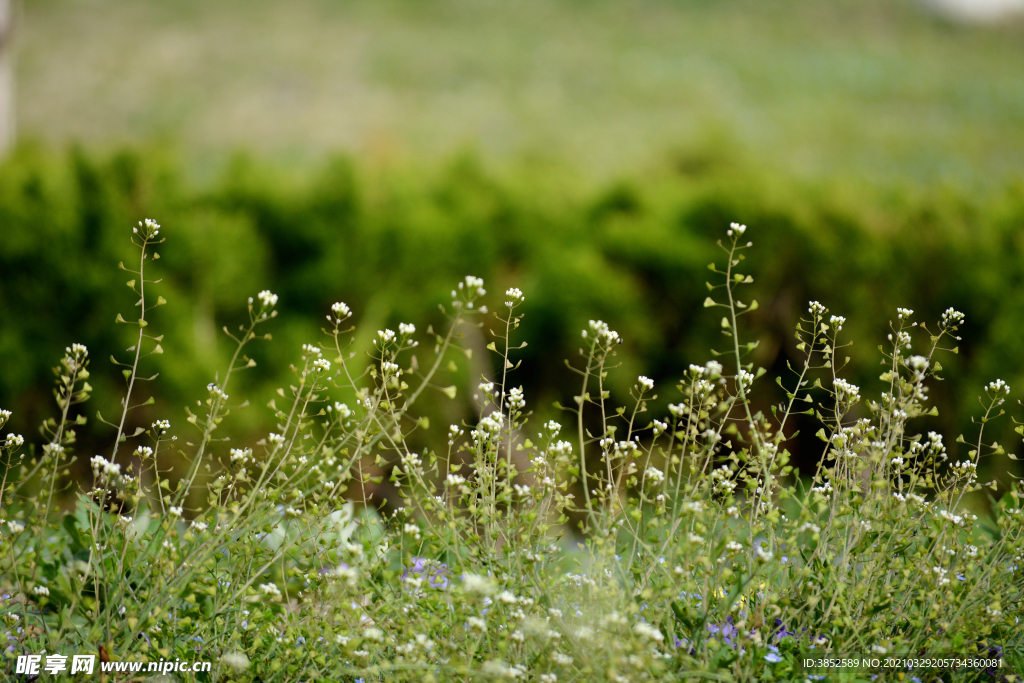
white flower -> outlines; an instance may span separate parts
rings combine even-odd
[[[161,434],[167,432],[171,427],[169,420],[157,420],[152,424],[151,429],[154,433]]]
[[[345,302],[337,302],[332,305],[331,309],[336,319],[340,321],[351,316],[351,309]]]
[[[914,370],[922,374],[929,366],[929,362],[927,358],[919,355],[913,355],[907,361],[907,365]]]
[[[837,402],[841,402],[851,404],[855,403],[860,400],[859,387],[848,382],[840,378],[836,378],[833,383],[835,390]]]
[[[654,381],[645,376],[639,376],[638,379],[638,384],[643,391],[648,391],[652,390],[654,386]]]
[[[416,328],[414,324],[408,323],[399,323],[399,333],[404,336],[412,335],[416,332]]]
[[[1008,395],[1010,392],[1010,387],[1002,379],[998,379],[989,383],[986,390],[994,394],[1004,393]]]
[[[730,237],[734,235],[734,231],[738,235],[742,235],[746,230],[748,226],[735,222],[731,222],[729,231],[728,229],[726,234]]]
[[[963,321],[965,317],[963,313],[957,311],[952,308],[948,308],[942,315],[940,321],[940,327],[945,330],[956,330]]]
[[[240,672],[246,670],[250,667],[250,662],[248,658],[244,653],[236,652],[229,652],[222,655],[220,659],[221,662],[236,672]]]
[[[830,324],[837,332],[841,330],[846,321],[846,318],[842,316],[836,316],[834,315],[830,317]]]
[[[12,414],[11,410],[7,410],[3,409],[5,410],[0,410],[0,428],[8,421]]]
[[[665,480],[665,474],[657,468],[652,466],[648,466],[645,471],[645,479],[653,485],[657,485]]]
[[[284,444],[285,438],[283,435],[278,434],[274,433],[269,433],[267,439],[268,441],[275,446],[280,446]]]
[[[378,330],[378,336],[381,341],[386,344],[394,340],[395,338],[395,332],[390,329],[385,329],[383,330]]]
[[[320,358],[315,360],[313,364],[314,369],[319,372],[326,372],[330,371],[331,367],[331,363],[327,359]]]
[[[272,596],[276,598],[281,598],[281,592],[276,584],[270,583],[259,584],[259,588],[264,594]]]
[[[33,593],[40,596],[49,596],[50,593],[48,588],[42,585],[38,585],[33,588]]]
[[[486,632],[487,628],[486,621],[478,617],[471,616],[467,618],[467,623],[471,629],[475,628],[481,632]]]
[[[363,636],[365,639],[376,642],[384,642],[384,633],[381,629],[374,627],[367,627],[364,631]]]
[[[699,501],[691,501],[683,504],[682,509],[683,511],[698,514],[703,511],[703,504]]]
[[[20,435],[11,433],[7,435],[5,439],[4,446],[9,449],[18,448],[24,444],[24,438]]]
[[[611,330],[607,324],[599,320],[590,320],[588,324],[590,328],[596,336],[598,343],[607,346],[617,345],[622,343],[622,339],[616,331]],[[584,338],[586,338],[586,331],[584,331]]]
[[[898,315],[898,319],[902,319],[906,318],[909,319],[913,315],[914,311],[910,309],[900,307],[897,309]]]
[[[90,462],[95,475],[102,474],[111,477],[116,477],[120,475],[120,465],[109,462],[103,456],[98,455],[91,457]]]
[[[181,517],[182,513],[182,506],[170,506],[168,509],[169,514],[174,517]]]
[[[662,642],[664,638],[663,634],[655,627],[645,622],[639,622],[632,627],[634,632],[644,639],[658,642]]]
[[[25,530],[25,525],[15,520],[11,520],[7,522],[8,528],[13,535],[19,534]]]
[[[809,302],[809,306],[808,310],[810,314],[815,317],[819,317],[823,316],[828,309],[823,305],[816,301]]]
[[[521,386],[516,388],[512,388],[509,393],[509,397],[507,400],[508,407],[513,411],[518,411],[525,407],[525,400],[523,394],[523,389]]]
[[[554,652],[551,656],[552,660],[556,663],[563,666],[567,666],[572,664],[575,659],[571,656],[558,652]]]
[[[487,577],[468,573],[462,577],[464,590],[468,593],[474,593],[486,596],[491,595],[496,591],[496,587],[491,579]]]
[[[278,301],[278,296],[269,290],[263,290],[258,294],[258,298],[264,307],[270,307],[275,305]]]
[[[145,446],[140,446],[134,451],[134,455],[143,459],[147,458],[152,457],[153,453],[152,448]]]
[[[198,532],[205,532],[208,528],[208,524],[201,521],[196,520],[192,522],[192,525],[190,526]]]
[[[734,554],[742,551],[742,545],[735,541],[729,541],[725,547],[729,552]]]
[[[232,448],[230,451],[230,458],[231,462],[235,462],[240,461],[244,463],[248,461],[252,455],[251,449],[247,448],[240,449]]]
[[[213,383],[209,383],[207,387],[208,392],[213,398],[223,400],[221,401],[226,401],[229,397],[217,384]]]
[[[652,424],[652,428],[655,435],[656,436],[662,433],[667,429],[668,425],[665,423],[658,420],[654,420]]]
[[[758,545],[755,551],[756,559],[762,562],[766,562],[770,561],[773,557],[773,553],[765,549],[763,545]]]
[[[723,366],[718,362],[713,360],[709,361],[705,364],[705,368],[710,379],[716,379],[721,375],[723,370]]]

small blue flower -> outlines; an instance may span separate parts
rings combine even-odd
[[[769,654],[765,655],[764,658],[767,661],[771,663],[777,663],[783,661],[783,658],[780,656],[778,648],[772,646],[768,646],[769,651],[770,650]]]

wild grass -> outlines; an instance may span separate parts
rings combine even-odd
[[[124,399],[117,414],[95,417],[110,428],[110,444],[100,455],[76,454],[75,426],[85,423],[93,361],[85,347],[73,343],[55,371],[56,414],[42,425],[40,447],[26,449],[23,436],[5,436],[0,565],[9,660],[24,653],[91,653],[101,645],[111,659],[177,658],[215,661],[209,680],[473,680],[483,678],[544,681],[781,680],[823,675],[807,658],[972,656],[1001,662],[1002,668],[919,664],[905,675],[1014,680],[1021,663],[1022,518],[1019,483],[998,501],[991,520],[962,509],[963,496],[981,486],[976,473],[980,459],[1006,450],[986,437],[988,423],[1007,418],[1012,388],[997,378],[984,387],[968,457],[950,463],[942,434],[919,434],[915,426],[931,409],[927,392],[956,348],[964,315],[952,309],[927,325],[904,307],[894,312],[889,339],[879,347],[886,390],[871,397],[843,378],[846,319],[811,301],[795,330],[804,360],[777,379],[787,398],[767,411],[757,410],[751,398],[769,378],[748,359],[758,343],[744,337],[744,317],[759,306],[745,296],[750,230],[730,225],[711,270],[705,307],[721,319],[722,343],[709,361],[690,365],[666,414],[651,415],[654,383],[640,375],[625,405],[612,405],[607,387],[622,339],[607,323],[593,319],[581,333],[579,354],[567,363],[580,388],[561,405],[563,420],[535,424],[525,394],[515,381],[526,291],[488,292],[482,279],[467,275],[441,303],[444,327],[378,329],[367,364],[357,362],[351,343],[355,313],[340,301],[324,312],[323,339],[295,349],[291,384],[278,390],[257,449],[237,448],[222,437],[224,424],[248,403],[237,391],[239,374],[254,367],[278,315],[278,297],[267,289],[249,299],[243,324],[223,330],[235,347],[229,363],[186,410],[186,421],[158,419],[148,429],[126,430],[127,416],[144,405],[164,347],[152,310],[166,303],[158,292],[164,231],[148,219],[132,233],[138,260],[124,264],[136,311],[117,317],[132,345],[113,361],[124,377]],[[472,353],[464,341],[472,331],[487,334],[501,370],[478,384],[479,420],[450,425],[431,423],[420,407],[455,397],[445,375]],[[799,412],[817,420],[823,453],[808,489],[789,463],[790,420]],[[343,499],[368,484],[367,465],[386,463],[401,503],[383,515]],[[433,430],[445,434],[446,449],[412,449],[416,433]],[[160,452],[176,450],[189,466],[180,477],[161,468]],[[77,457],[90,457],[91,481],[74,481],[67,468]],[[828,675],[842,679],[887,671],[869,666]],[[61,491],[76,495],[71,511],[54,504]]]

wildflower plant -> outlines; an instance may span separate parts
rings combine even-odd
[[[247,300],[247,322],[225,333],[235,347],[228,364],[187,409],[184,424],[163,419],[129,433],[130,416],[142,405],[163,347],[146,314],[167,302],[152,293],[162,228],[147,219],[131,235],[140,257],[128,285],[137,297],[137,314],[116,317],[132,331],[128,359],[112,359],[126,380],[121,412],[109,420],[110,447],[89,457],[91,479],[83,484],[68,476],[89,391],[89,351],[72,344],[56,369],[56,416],[43,422],[40,447],[26,452],[22,435],[1,438],[0,579],[7,657],[38,652],[103,652],[113,659],[174,658],[212,660],[211,680],[434,680],[515,679],[544,681],[788,680],[809,675],[802,662],[830,653],[921,657],[939,653],[999,657],[1019,667],[1024,515],[1019,484],[996,502],[991,520],[980,520],[964,507],[964,496],[978,490],[977,463],[1003,447],[985,441],[985,425],[1004,414],[1011,388],[999,379],[985,387],[977,434],[953,463],[942,435],[916,433],[915,420],[929,414],[928,383],[940,377],[940,355],[953,351],[964,315],[949,309],[932,329],[899,308],[882,352],[884,390],[876,399],[844,378],[845,318],[812,301],[795,329],[801,360],[779,383],[786,398],[766,411],[753,398],[766,373],[750,361],[758,342],[743,340],[743,318],[759,306],[745,297],[746,226],[729,226],[704,306],[720,310],[724,349],[687,369],[664,415],[651,416],[657,386],[645,375],[636,379],[628,406],[613,406],[608,383],[622,339],[606,322],[593,319],[581,333],[580,358],[567,366],[580,382],[560,421],[535,424],[524,390],[514,380],[526,294],[510,287],[491,312],[483,280],[467,275],[442,306],[443,330],[406,323],[376,331],[368,364],[353,351],[353,310],[340,301],[327,312],[323,339],[297,349],[292,382],[271,401],[267,429],[253,447],[234,447],[218,430],[246,402],[234,396],[235,375],[255,366],[251,345],[268,340],[279,297],[266,290]],[[489,332],[498,371],[475,386],[480,415],[472,424],[431,425],[419,406],[456,397],[446,377],[472,326]],[[799,474],[787,449],[798,413],[818,421],[822,452],[814,473]],[[352,504],[382,469],[400,494],[388,514]],[[440,431],[442,450],[414,448],[416,432]],[[189,467],[174,475],[164,466],[167,451],[180,454]],[[56,502],[73,494],[70,513]]]

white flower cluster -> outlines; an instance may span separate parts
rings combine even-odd
[[[833,383],[835,390],[836,398],[836,402],[851,405],[860,400],[859,387],[848,382],[841,378],[836,378]]]
[[[91,458],[90,461],[94,475],[102,475],[106,477],[116,477],[120,476],[120,465],[112,463],[99,454]]]
[[[995,395],[1002,393],[1009,395],[1010,391],[1010,386],[1000,379],[998,379],[987,384],[987,391]]]
[[[8,421],[12,414],[12,412],[8,410],[0,410],[0,428]]]
[[[467,593],[476,594],[483,596],[489,596],[494,594],[498,590],[493,581],[488,577],[470,573],[466,573],[462,578],[463,584],[463,588]]]
[[[608,347],[611,347],[622,343],[622,339],[616,331],[610,329],[608,325],[600,320],[590,320],[588,324],[591,331],[594,335],[597,344]],[[588,330],[582,330],[582,336],[585,340],[589,335]]]
[[[965,318],[964,314],[949,307],[942,315],[940,321],[940,328],[944,330],[956,331]]]
[[[516,288],[509,288],[505,293],[508,298],[505,303],[505,307],[512,308],[521,303],[526,299],[520,289]]]
[[[713,484],[713,490],[717,493],[726,495],[730,495],[735,491],[736,484],[731,478],[732,472],[728,465],[724,465],[712,471],[710,477]]]
[[[521,386],[516,388],[511,388],[507,401],[507,405],[511,411],[521,411],[525,406],[525,400],[523,394],[523,389]]]
[[[652,390],[654,386],[654,382],[649,378],[645,376],[639,376],[637,382],[642,392]]]
[[[828,310],[825,306],[820,303],[816,301],[810,301],[808,309],[809,313],[816,318],[823,317]]]
[[[653,466],[648,466],[645,471],[644,476],[644,480],[652,486],[656,486],[665,480],[665,474],[657,468]]]
[[[252,450],[249,448],[241,448],[243,449],[232,448],[230,451],[230,462],[240,462],[243,464],[247,463],[252,458]]]
[[[318,372],[329,372],[331,368],[331,362],[323,358],[319,358],[314,361],[313,366],[314,370]]]
[[[821,494],[826,497],[827,497],[833,492],[833,488],[830,481],[826,481],[823,485],[812,487],[811,490],[812,493],[817,493]]]
[[[472,437],[479,443],[484,443],[499,438],[504,424],[504,415],[500,412],[493,412],[482,418],[475,429],[471,433]]]
[[[660,630],[653,626],[645,622],[641,621],[634,625],[633,631],[643,639],[656,642],[662,642],[664,637]]]
[[[977,479],[977,464],[969,460],[963,460],[952,465],[952,470],[955,477],[959,479],[961,478],[966,479],[968,484],[971,483]]]
[[[278,301],[278,296],[269,290],[261,290],[257,296],[263,307],[271,307],[276,305]]]
[[[399,323],[398,327],[399,329],[399,333],[404,336],[408,336],[413,334],[416,332],[416,328],[414,324],[410,323]]]
[[[910,309],[900,307],[897,310],[898,315],[898,319],[902,320],[905,319],[909,319],[913,315],[914,311]]]
[[[332,322],[340,322],[350,317],[352,314],[350,307],[344,302],[335,302],[331,307],[333,317],[329,315],[327,319]]]
[[[169,420],[158,420],[151,424],[151,430],[154,434],[158,436],[163,434],[170,430],[171,426]]]
[[[731,237],[734,233],[738,236],[744,234],[748,226],[735,222],[730,223],[730,227],[727,231],[727,235]]]
[[[147,238],[152,238],[157,236],[161,227],[155,220],[147,218],[138,223],[138,227],[132,229],[134,234],[139,234],[141,228],[141,234]]]
[[[222,401],[226,401],[229,397],[216,383],[209,383],[207,387],[208,392],[214,399],[218,399]]]
[[[11,433],[6,436],[2,446],[8,449],[20,448],[24,443],[24,438],[20,435]]]
[[[830,317],[830,324],[835,330],[837,332],[841,331],[843,326],[846,321],[846,317],[834,315]]]
[[[906,360],[906,364],[917,374],[923,375],[923,374],[928,368],[930,364],[927,358],[919,355],[915,355]]]

